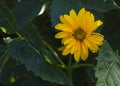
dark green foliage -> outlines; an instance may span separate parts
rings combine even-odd
[[[2,16],[3,16],[5,20],[2,21],[7,21],[8,25],[9,23],[10,28],[7,28],[5,25],[4,27],[8,29],[11,29],[12,29],[13,34],[17,28],[15,17],[11,10],[1,3],[0,4],[0,12]],[[9,34],[9,30],[8,31]],[[10,30],[10,31],[11,31],[11,30]]]
[[[42,57],[43,57],[41,53],[37,52],[38,51],[33,48],[35,46],[31,47],[30,47],[29,43],[28,43],[24,40],[20,40],[22,41],[15,39],[17,40],[15,40],[8,45],[8,50],[11,54],[13,57],[14,58],[18,60],[22,63],[24,63],[28,70],[32,71],[36,76],[38,76],[44,80],[45,80],[49,81],[53,83],[64,84],[68,84],[70,83],[69,80],[63,71],[59,68],[57,66],[51,65],[48,63],[44,61]],[[63,76],[64,74],[64,78]]]
[[[94,86],[96,83],[96,86],[120,86],[120,59],[119,55],[120,45],[120,23],[119,25],[120,19],[120,0],[0,0],[0,56],[0,86],[73,86],[72,83],[76,86]],[[93,65],[91,68],[91,66],[79,68],[73,70],[73,78],[72,82],[69,76],[69,71],[67,67],[69,67],[68,63],[68,59],[69,55],[65,57],[56,49],[61,46],[61,42],[53,37],[57,31],[54,28],[55,25],[61,21],[59,19],[60,15],[69,14],[70,9],[74,9],[77,14],[82,7],[83,7],[95,15],[95,20],[103,20],[103,25],[96,30],[104,35],[106,40],[103,45],[102,45],[98,54],[89,53],[89,58],[84,62],[79,62],[79,64],[89,64]],[[39,14],[43,5],[47,7],[44,10],[43,14]],[[56,57],[60,57],[65,64],[64,66]],[[71,64],[73,65],[75,62],[72,58]],[[5,33],[1,28],[3,28],[7,31]],[[95,71],[93,67],[93,66],[95,66]],[[113,51],[118,50],[115,52]]]
[[[75,1],[71,0],[54,0],[52,1],[51,10],[51,18],[53,19],[51,19],[53,26],[57,24],[58,22],[59,24],[59,16],[64,14],[68,14],[69,12],[69,10],[74,9],[77,11],[79,11],[79,9],[81,9],[83,7],[80,1],[78,0],[73,0]]]
[[[58,86],[58,85],[50,83],[44,80],[40,79],[40,78],[35,76],[32,72],[28,71],[24,65],[25,64],[19,64],[21,63],[15,60],[10,57],[10,58],[7,63],[4,67],[1,73],[3,74],[0,76],[0,81],[3,85],[4,86],[4,85],[7,86],[28,86],[26,85],[32,86],[36,86],[34,85],[39,86]],[[14,80],[16,81],[13,81]]]
[[[35,26],[31,25],[33,24],[29,24],[23,29],[27,29],[25,30],[20,31],[20,32],[25,38],[22,39],[24,40],[21,40],[17,39],[8,45],[8,50],[14,58],[20,61],[25,64],[28,69],[29,70],[30,70],[34,73],[35,73],[36,76],[38,76],[44,80],[45,80],[49,81],[53,83],[64,84],[68,84],[70,83],[69,80],[66,75],[61,69],[56,66],[52,65],[54,64],[51,65],[43,60],[46,57],[50,58],[51,56],[48,55],[49,51],[45,50],[43,46],[45,45],[42,42],[41,44],[42,40],[41,41],[40,37],[37,33],[36,31],[35,33]],[[64,77],[62,76],[63,74],[64,76]],[[27,40],[24,39],[26,39],[27,37]]]
[[[95,10],[101,12],[106,12],[110,11],[114,9],[119,9],[119,6],[113,1],[115,0],[99,0],[93,1],[95,0],[81,0],[83,4],[86,8]],[[94,3],[96,4],[93,4]]]
[[[36,15],[37,17],[39,12],[40,12],[42,6],[45,2],[47,0],[21,0],[21,1],[17,3],[15,7],[14,6],[13,11],[15,15],[18,27],[19,27],[19,29],[23,28],[25,25],[26,24],[31,21],[32,21],[32,19],[36,17]]]

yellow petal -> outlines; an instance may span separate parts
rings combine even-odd
[[[92,53],[96,53],[99,49],[99,47],[97,45],[93,44],[93,42],[87,38],[84,40],[85,45],[89,48]]]
[[[74,39],[72,36],[71,38],[70,38],[66,40],[65,40],[63,44],[65,45],[75,40]]]
[[[88,11],[87,10],[84,16],[85,17],[84,20],[86,20],[82,23],[84,23],[83,26],[84,24],[83,28],[85,32],[87,28],[88,27],[92,24],[94,23],[94,15]]]
[[[86,38],[90,40],[91,40],[92,44],[95,45],[99,46],[103,44],[104,36],[98,33],[92,33],[91,35]]]
[[[76,42],[74,41],[76,40],[72,41],[67,45],[66,46],[67,50],[68,49],[75,45]]]
[[[65,48],[62,53],[62,55],[68,55],[70,52],[70,50]]]
[[[84,26],[85,18],[86,17],[84,17],[86,12],[85,9],[86,8],[82,8],[79,12],[78,14],[78,18],[79,26],[80,28],[84,29],[85,24]]]
[[[76,13],[74,9],[72,9],[71,8],[70,15],[75,23],[76,23],[76,28],[78,28],[79,27],[78,22],[78,18]]]
[[[74,47],[73,45],[71,49],[71,54],[75,53],[80,43],[76,40],[75,41]]]
[[[74,53],[74,58],[76,62],[79,62],[80,58],[80,53],[78,51]]]
[[[65,46],[60,47],[58,49],[59,51],[63,51],[65,48]]]
[[[68,22],[70,21],[67,21],[61,14],[60,19],[60,21],[64,24],[68,24],[66,25],[70,26],[72,25]]]
[[[91,12],[90,17],[90,21],[91,23],[94,22],[94,16]]]
[[[86,8],[82,8],[79,12],[78,15],[79,19],[78,17],[80,26],[85,32],[87,28],[88,27],[92,24],[94,23],[94,15],[88,11],[86,10],[84,9]]]
[[[71,17],[76,18],[77,15],[74,9],[71,9],[70,11],[70,15]]]
[[[85,38],[87,39],[84,40],[86,44],[90,50],[91,52],[96,53],[99,49],[98,45],[99,46],[103,44],[104,36],[98,33],[93,33],[93,34]]]
[[[77,50],[74,54],[74,58],[76,62],[79,62],[80,60],[81,55],[81,51],[80,47],[81,49],[81,45],[80,43]]]
[[[85,8],[82,8],[78,13],[79,18],[82,18],[82,15],[85,14]]]
[[[63,38],[69,35],[69,33],[65,32],[60,32],[56,34],[55,37],[56,38]]]
[[[61,42],[62,42],[63,45],[64,43],[64,42],[70,38],[72,37],[70,36],[66,36],[68,37],[64,37]]]
[[[73,29],[76,29],[77,27],[76,23],[73,19],[72,16],[66,15],[64,15],[64,18],[69,22]]]
[[[84,19],[82,21],[82,27],[85,32],[87,26],[89,26],[92,22],[90,20],[90,12],[88,12],[86,11],[84,15]]]
[[[73,31],[72,27],[71,27],[66,24],[58,23],[60,24],[58,24],[54,27],[58,30],[69,32],[73,32]]]
[[[87,27],[87,31],[85,32],[90,33],[94,31],[100,26],[104,23],[103,22],[99,20],[95,22],[94,23]]]
[[[83,41],[81,44],[81,58],[84,62],[88,57],[88,48]]]

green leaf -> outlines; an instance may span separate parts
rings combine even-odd
[[[3,54],[6,48],[5,46],[0,44],[0,56]]]
[[[2,31],[2,32],[6,33],[6,28],[2,27],[0,27],[0,28]]]
[[[109,44],[107,40],[105,40],[104,43],[101,48],[99,52],[99,54],[101,54],[107,51],[109,51],[113,53],[113,50]]]
[[[4,15],[4,17],[8,23],[13,32],[15,32],[16,29],[17,31],[17,26],[16,22],[15,17],[11,10],[3,4],[1,2],[0,4],[0,13],[3,17]],[[6,27],[6,29],[10,29],[8,28]]]
[[[110,11],[114,9],[119,9],[120,7],[112,0],[81,0],[81,1],[84,6],[85,7],[89,9],[91,9],[101,12],[106,12]]]
[[[48,58],[53,60],[53,57],[52,57],[50,52],[44,47],[44,45],[41,40],[41,37],[36,30],[36,28],[33,24],[29,23],[24,27],[26,28],[24,28],[19,31],[22,36],[27,40],[22,42],[21,41],[19,42],[20,41],[15,42],[19,45],[16,45],[16,47],[21,45],[21,46],[24,45],[22,46],[26,49],[25,50],[21,49],[23,50],[21,51],[13,52],[15,55],[15,53],[18,54],[20,52],[22,53],[20,54],[24,56],[14,56],[19,58],[18,59],[19,61],[24,63],[29,70],[31,70],[34,74],[39,76],[40,77],[44,80],[49,80],[47,81],[54,82],[60,84],[70,84],[69,80],[65,73],[58,67],[54,66],[53,64],[51,65],[46,62],[44,62],[46,61],[42,59],[45,59],[47,56]],[[26,59],[27,61],[22,62],[24,61],[20,60],[20,58],[26,58],[26,56],[26,55],[30,55],[28,56],[27,57],[30,58],[31,58],[29,62],[27,59]],[[18,50],[21,48],[19,46],[18,49],[17,50]],[[9,47],[10,50],[12,47],[11,45],[11,48]],[[17,49],[13,49],[13,50],[17,51],[15,50]],[[21,43],[23,44],[19,44],[20,43]],[[31,62],[34,61],[36,62]],[[34,64],[34,69],[33,67]],[[12,53],[12,51],[10,52]],[[48,71],[49,70],[51,71]]]
[[[49,54],[45,51],[46,52],[42,51],[45,50],[44,44],[42,43],[42,39],[41,35],[38,35],[40,34],[36,31],[36,27],[31,23],[28,23],[26,26],[19,31],[22,36],[27,39],[27,40],[31,47],[35,47],[33,48],[37,51],[35,52],[39,52],[43,54],[44,53]]]
[[[11,55],[7,52],[9,51],[5,51],[1,56],[0,61],[0,72],[1,72],[8,60],[10,56]]]
[[[120,0],[114,0],[117,4],[118,5],[120,6]]]
[[[1,72],[8,60],[10,55],[9,54],[7,51],[5,46],[1,46],[0,44],[0,72]]]
[[[18,39],[15,40],[9,44],[8,45],[8,50],[9,52],[13,57],[14,58],[22,63],[24,63],[28,70],[32,71],[36,76],[38,76],[44,80],[46,80],[53,83],[64,84],[62,85],[66,84],[70,84],[69,80],[65,73],[58,67],[54,65],[51,65],[44,61],[41,54],[37,52],[32,48],[30,47],[28,42],[24,40],[16,40]]]
[[[96,69],[95,75],[98,79],[96,85],[97,86],[119,86],[120,84],[120,57],[118,57],[114,55],[112,50],[111,49],[111,48],[107,42],[105,41],[103,46],[101,47],[98,57],[96,57],[97,61],[97,66],[96,64],[95,71]]]
[[[55,64],[56,63],[55,58],[51,56],[51,51],[50,53],[43,42],[43,38],[42,40],[43,37],[36,31],[36,27],[31,23],[28,23],[26,26],[19,31],[21,35],[25,38],[26,38],[30,45],[32,47],[37,51],[35,52],[40,52],[42,54],[48,56],[51,60],[52,58],[52,62],[53,60]],[[45,56],[45,58],[46,58],[46,57]],[[48,59],[47,60],[48,62]]]
[[[26,24],[31,21],[32,21],[32,19],[36,17],[37,15],[38,17],[38,14],[40,11],[43,4],[43,2],[44,4],[46,0],[22,0],[17,4],[16,5],[13,9],[13,11],[15,15],[16,19],[19,29],[23,28],[25,25]]]
[[[22,82],[24,84],[21,86],[36,86],[34,85],[39,86],[59,86],[54,83],[50,83],[46,81],[41,80],[40,78],[36,77],[33,75],[32,75],[26,79]],[[21,82],[20,81],[20,83],[21,83]]]
[[[81,9],[83,7],[80,1],[78,0],[52,0],[51,11],[51,16],[52,20],[51,18],[52,24],[53,26],[57,24],[58,22],[59,24],[59,16],[67,13],[68,14],[71,9],[76,9],[74,10],[79,11],[79,9]]]

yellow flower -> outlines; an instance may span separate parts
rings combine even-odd
[[[73,54],[74,56],[75,61],[77,61],[78,62],[81,58],[83,61],[86,60],[88,57],[88,53],[89,55],[88,48],[91,52],[96,53],[99,49],[98,45],[99,46],[103,44],[104,36],[99,33],[94,32],[97,28],[103,24],[102,21],[99,20],[95,21],[94,19],[94,15],[88,11],[83,8],[77,13],[79,14],[76,14],[75,10],[71,9],[69,15],[65,14],[62,16],[61,14],[60,19],[61,23],[58,23],[55,27],[56,29],[62,31],[58,33],[55,36],[55,38],[61,39],[62,37],[62,43],[64,46],[58,49],[63,51],[62,54],[63,55]]]

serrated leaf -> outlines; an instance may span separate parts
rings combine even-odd
[[[70,83],[68,78],[64,72],[58,67],[57,66],[48,64],[44,59],[44,56],[47,56],[49,58],[51,57],[49,53],[46,49],[43,48],[45,48],[43,43],[41,43],[42,41],[41,42],[41,37],[36,30],[36,28],[33,24],[29,23],[24,27],[26,28],[24,28],[19,31],[20,33],[27,41],[23,40],[24,41],[18,41],[16,38],[15,42],[13,41],[11,46],[11,43],[7,45],[9,46],[8,49],[14,58],[25,64],[27,68],[31,71],[36,75],[43,79],[44,80],[45,80],[56,83],[61,84],[66,84]],[[23,47],[23,49],[20,48]]]
[[[52,20],[51,18],[52,24],[53,26],[57,24],[58,22],[59,24],[59,16],[64,14],[68,14],[71,9],[75,9],[77,11],[81,8],[83,7],[80,1],[78,0],[52,0],[51,11],[51,16]]]
[[[81,1],[84,6],[85,7],[89,9],[91,9],[95,10],[99,12],[106,12],[110,11],[114,9],[119,9],[120,7],[112,0],[81,0]]]
[[[16,29],[17,31],[17,26],[16,22],[15,17],[11,10],[3,4],[1,2],[0,5],[0,14],[5,18],[8,23],[10,27],[11,28],[7,28],[5,25],[6,29],[12,29],[13,32],[15,32]],[[11,31],[11,30],[7,30],[10,31]]]
[[[120,69],[120,57],[116,57],[113,53],[111,49],[111,48],[108,43],[105,42],[103,46],[101,47],[98,57],[96,57],[97,61],[97,66],[96,64],[95,70],[95,72],[96,70],[95,75],[98,79],[96,85],[97,86],[119,86],[120,84],[120,71],[119,73]]]
[[[113,50],[109,44],[107,40],[105,40],[104,43],[101,48],[99,52],[101,54],[107,51],[109,51],[113,53]]]
[[[52,54],[45,48],[47,47],[44,47],[44,43],[43,45],[41,37],[36,30],[36,28],[32,23],[28,23],[24,28],[19,31],[20,32],[22,36],[26,38],[28,43],[31,48],[35,50],[35,52],[39,54],[42,60],[44,57],[42,56],[46,56],[45,57],[47,56],[50,60],[51,58],[53,62],[54,58],[50,55]],[[49,81],[54,82],[59,84],[66,84],[66,82],[64,83],[64,79],[67,79],[65,80],[69,82],[69,80],[66,75],[64,75],[64,72],[63,72],[62,71],[62,70],[58,68],[59,69],[57,70],[57,67],[55,66],[53,66],[53,71],[55,67],[56,72],[57,74],[58,73],[58,77],[59,75],[59,73],[60,71],[62,73],[63,73],[63,78],[62,76],[62,78],[58,78],[57,80],[56,75],[57,75],[56,73],[55,76],[52,74],[52,75],[53,75],[52,80],[48,80],[50,79],[51,75],[51,73],[50,76],[49,75],[49,73],[46,73],[45,75],[47,75],[48,74],[48,76],[49,78],[47,79],[44,77],[41,78]],[[46,71],[50,68],[45,67],[46,69],[47,70],[42,71],[45,73],[44,71]],[[44,66],[41,64],[43,67],[44,69]],[[58,72],[57,71],[60,70],[59,71],[59,72]],[[36,61],[38,61],[37,59]],[[48,66],[47,64],[46,66]],[[69,84],[71,84],[70,82]],[[51,72],[52,73],[52,70]],[[59,80],[60,79],[62,80]]]
[[[69,80],[64,72],[58,67],[54,65],[51,65],[47,63],[43,60],[42,55],[35,50],[29,46],[29,42],[28,44],[25,40],[15,40],[9,44],[8,45],[8,50],[13,57],[14,58],[18,60],[22,63],[24,63],[28,70],[32,71],[36,76],[38,76],[44,80],[46,80],[53,83],[64,84],[62,85],[67,84],[71,83],[69,81]]]
[[[44,4],[46,0],[22,0],[17,4],[16,5],[13,9],[13,11],[15,15],[19,29],[23,28],[25,25],[26,24],[31,21],[32,21],[32,19],[36,17],[37,15],[38,17],[38,14],[40,11],[43,4],[43,2]]]
[[[51,52],[48,51],[44,43],[43,42],[43,38],[42,40],[43,37],[36,31],[36,27],[31,23],[28,23],[24,28],[19,31],[21,35],[27,39],[31,46],[35,46],[34,47],[37,51],[38,52],[42,53],[40,54],[45,54],[47,56],[52,59],[52,62],[53,60],[55,64],[56,63],[55,60],[55,58],[51,56]]]
[[[45,81],[42,80],[37,77],[36,77],[33,75],[32,75],[28,78],[26,78],[22,83],[24,84],[21,86],[36,86],[34,85],[39,86],[59,86],[54,83],[52,83]]]

